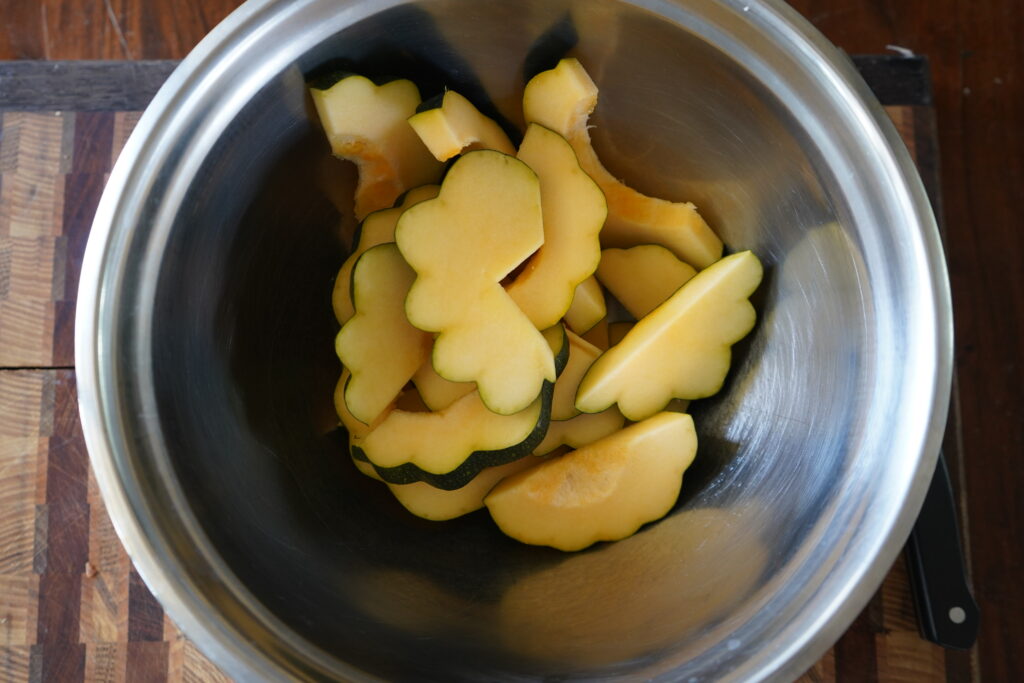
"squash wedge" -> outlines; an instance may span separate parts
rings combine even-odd
[[[420,141],[407,121],[420,103],[420,95],[415,85],[409,80],[396,80],[378,86],[363,76],[344,74],[333,82],[319,82],[311,84],[310,93],[334,155],[354,162],[359,170],[354,211],[358,220],[377,210],[390,207],[401,194],[411,188],[438,181],[442,172],[442,166]]]
[[[443,162],[465,151],[488,149],[515,156],[515,147],[498,124],[480,112],[467,98],[450,89],[442,95],[422,103],[417,109],[417,113],[409,118],[408,122],[423,143],[437,160]]]
[[[372,464],[366,461],[360,460],[350,456],[353,463],[358,471],[365,476],[375,480],[386,484],[376,471]]]
[[[395,207],[376,211],[368,215],[359,226],[355,236],[353,250],[343,263],[336,278],[332,296],[332,303],[337,321],[343,325],[355,313],[351,297],[351,285],[352,269],[360,256],[369,249],[378,245],[394,241],[394,230],[401,213],[411,206],[422,201],[436,197],[440,188],[436,185],[425,185],[410,190],[400,197]]]
[[[438,198],[419,203],[402,213],[396,228],[396,240],[404,258],[417,274],[406,301],[406,314],[410,322],[421,330],[437,333],[432,354],[433,367],[441,377],[457,382],[476,382],[480,397],[490,410],[508,416],[523,410],[536,399],[545,381],[553,382],[556,376],[551,350],[544,338],[501,286],[501,280],[542,245],[544,239],[538,176],[521,161],[498,152],[483,150],[466,153],[455,161],[444,180]]]
[[[589,277],[577,286],[570,306],[564,316],[566,322],[573,331],[581,335],[586,333],[601,321],[607,314],[606,304],[602,288],[596,278]]]
[[[599,235],[607,214],[605,199],[599,187],[581,168],[571,145],[559,135],[539,125],[530,124],[516,156],[531,168],[539,177],[543,218],[544,244],[529,260],[524,269],[505,290],[538,329],[545,329],[557,323],[570,308],[578,285],[593,275],[601,256]]]
[[[351,457],[354,465],[361,474],[385,484],[400,504],[413,514],[424,519],[442,521],[456,518],[483,508],[483,499],[497,483],[506,477],[537,465],[541,462],[540,456],[550,453],[552,457],[557,454],[555,446],[540,453],[535,453],[535,458],[524,458],[496,467],[486,468],[463,487],[449,491],[433,487],[423,482],[416,482],[409,484],[390,484],[384,481],[371,463]]]
[[[599,413],[591,414],[584,413],[567,420],[551,422],[547,433],[544,438],[534,451],[534,455],[546,455],[561,446],[568,446],[575,449],[581,448],[622,429],[624,424],[624,418],[615,406]]]
[[[350,370],[351,375],[344,389],[344,399],[350,413],[361,422],[369,424],[393,402],[411,378],[429,357],[432,338],[430,334],[411,326],[405,315],[405,300],[415,275],[405,262],[394,242],[372,247],[360,257],[353,270],[353,295],[356,313],[341,329],[336,338],[336,352],[343,365]]]
[[[452,490],[463,487],[485,468],[499,466],[531,454],[546,434],[549,422],[554,383],[545,381],[539,396],[524,410],[511,415],[497,414],[487,408],[477,390],[467,394],[442,411],[413,413],[392,409],[373,431],[358,440],[350,440],[352,457],[372,463],[380,477],[390,484],[406,484],[422,481],[437,488]],[[562,325],[544,331],[545,342],[554,354],[558,372],[563,369],[568,357],[568,342]]]
[[[731,363],[731,345],[743,338],[754,326],[756,314],[748,299],[760,283],[763,271],[760,261],[748,250],[727,257],[701,272],[678,290],[665,302],[636,324],[619,344],[611,348],[592,365],[580,384],[575,406],[583,412],[601,412],[616,402],[626,419],[640,421],[663,409],[674,398],[694,399],[713,395],[722,385]]]
[[[416,516],[427,520],[438,521],[450,520],[484,508],[483,499],[502,479],[540,464],[541,459],[524,457],[504,465],[484,469],[463,487],[450,491],[437,488],[423,482],[399,485],[395,484],[386,484],[391,493],[403,507]]]
[[[643,525],[666,515],[678,499],[683,473],[693,460],[698,445],[691,416],[677,413],[662,413],[539,466],[505,479],[494,488],[484,501],[492,517],[505,534],[527,544],[549,546],[566,551],[580,550],[602,540],[613,541],[630,536]]]
[[[659,245],[641,245],[627,249],[607,249],[602,251],[600,264],[597,270],[597,278],[624,307],[637,319],[641,319],[670,297],[676,290],[696,275],[696,270],[688,264],[681,261],[669,250]]]
[[[575,406],[575,398],[580,382],[593,362],[601,355],[602,350],[570,331],[567,332],[569,347],[569,355],[567,364],[555,383],[551,416],[552,421],[568,420],[581,413]]]
[[[721,256],[723,245],[690,202],[673,202],[646,196],[627,186],[607,171],[598,158],[591,144],[587,121],[597,103],[598,89],[576,58],[565,58],[554,69],[537,74],[526,86],[523,101],[524,115],[528,123],[538,123],[564,136],[572,145],[583,168],[600,186],[608,201],[608,218],[601,235],[602,244],[607,247],[626,247],[649,243],[663,244],[684,261],[698,268],[705,268]]]
[[[457,400],[476,389],[475,383],[469,382],[452,382],[437,374],[428,358],[411,378],[426,406],[432,411],[439,411],[445,409]]]
[[[394,402],[370,424],[366,424],[358,420],[349,412],[344,399],[344,391],[351,374],[347,368],[343,368],[341,376],[336,386],[334,394],[334,404],[341,423],[349,433],[350,443],[357,443],[379,425],[394,406]]]

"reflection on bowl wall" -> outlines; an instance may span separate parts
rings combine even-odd
[[[781,2],[684,0],[375,1],[251,0],[208,37],[174,74],[140,123],[111,178],[89,243],[80,298],[77,357],[87,440],[107,505],[140,571],[172,617],[233,675],[444,680],[615,676],[702,680],[797,675],[828,647],[867,601],[904,540],[928,482],[944,420],[950,373],[950,313],[944,266],[929,206],[904,149],[848,62]],[[755,298],[761,321],[735,352],[731,375],[720,395],[693,405],[701,445],[673,514],[629,539],[573,554],[521,545],[501,535],[483,511],[445,524],[415,519],[351,466],[331,402],[340,367],[333,353],[332,281],[351,243],[353,168],[332,158],[305,92],[306,77],[338,62],[371,76],[412,77],[426,98],[447,87],[460,91],[518,136],[524,80],[568,52],[580,59],[602,90],[592,132],[599,155],[612,172],[647,194],[695,202],[731,250],[752,249],[766,265],[766,278]]]

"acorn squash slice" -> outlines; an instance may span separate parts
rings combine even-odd
[[[350,456],[353,463],[358,471],[365,476],[375,480],[386,484],[371,463]]]
[[[485,468],[463,487],[453,490],[445,490],[434,487],[424,482],[417,482],[409,484],[386,484],[391,493],[403,507],[413,514],[421,518],[434,521],[442,521],[456,518],[483,508],[484,497],[503,479],[511,475],[539,465],[542,461],[537,458],[524,457],[501,466]]]
[[[395,207],[376,211],[368,215],[359,226],[356,233],[352,252],[342,265],[336,278],[332,296],[332,303],[337,321],[343,325],[355,313],[351,297],[351,285],[352,269],[359,257],[367,250],[378,245],[394,241],[394,232],[398,219],[404,210],[422,201],[436,197],[440,188],[436,185],[425,185],[410,190],[400,197]]]
[[[601,256],[599,235],[607,214],[604,195],[594,181],[581,169],[571,145],[559,135],[539,125],[531,123],[516,155],[537,174],[540,184],[543,219],[544,243],[526,264],[524,269],[505,290],[538,329],[545,329],[557,323],[570,308],[578,285],[593,275]]]
[[[417,274],[404,306],[409,321],[421,330],[437,333],[432,354],[433,370],[452,382],[476,382],[480,398],[489,409],[504,416],[519,413],[536,400],[545,381],[553,382],[556,376],[552,351],[541,334],[500,285],[502,279],[540,247],[544,240],[538,176],[518,159],[490,150],[479,150],[460,156],[449,170],[437,198],[416,204],[401,215],[396,228],[396,240],[404,258]]]
[[[595,277],[589,277],[576,287],[571,304],[564,316],[566,322],[573,331],[581,335],[585,334],[600,322],[607,314],[606,304],[603,291],[599,283]]]
[[[343,368],[341,376],[335,387],[334,402],[336,412],[342,425],[348,431],[350,443],[357,443],[381,423],[391,409],[395,407],[394,401],[370,424],[365,424],[354,417],[349,411],[344,399],[344,391],[351,374],[347,368]]]
[[[647,196],[625,185],[605,169],[592,147],[587,122],[597,103],[598,89],[576,58],[565,58],[554,69],[538,74],[526,85],[523,102],[524,115],[527,123],[538,123],[562,135],[572,144],[582,167],[597,183],[605,194],[608,205],[608,218],[600,237],[605,247],[626,247],[649,243],[663,244],[684,261],[698,268],[705,268],[721,256],[723,245],[692,204],[687,202],[672,202]]]
[[[588,445],[503,480],[484,500],[493,519],[505,534],[526,544],[551,546],[565,551],[579,550],[599,541],[614,541],[630,536],[644,524],[663,517],[677,501],[683,473],[693,460],[697,447],[697,439],[691,416],[677,413],[662,413]]]
[[[350,440],[352,457],[372,463],[382,479],[389,483],[404,484],[422,481],[437,488],[452,490],[463,487],[485,468],[500,466],[531,454],[547,432],[555,383],[545,381],[539,396],[524,410],[511,415],[497,414],[487,408],[477,390],[467,394],[443,410],[435,412],[409,412],[392,409],[376,428],[363,438]],[[563,326],[557,326],[544,331],[542,338],[554,356],[558,373],[563,369],[568,358],[568,343]]]
[[[343,365],[350,370],[351,376],[344,387],[344,399],[350,413],[361,422],[369,424],[391,404],[420,367],[429,359],[432,335],[411,325],[405,315],[405,300],[415,275],[405,262],[394,242],[373,247],[361,255],[353,270],[352,283],[355,313],[341,329],[336,338],[336,352]]]
[[[408,122],[423,143],[437,160],[443,162],[465,151],[488,149],[515,156],[515,147],[498,124],[480,112],[467,98],[450,89],[442,95],[422,103],[417,109],[417,113],[409,118]]]
[[[581,383],[576,398],[576,407],[583,412],[597,413],[616,403],[626,419],[640,421],[663,409],[674,398],[694,399],[712,395],[720,389],[730,366],[731,346],[749,333],[755,322],[756,314],[748,299],[760,283],[763,271],[760,261],[748,250],[724,258],[698,274],[630,330],[619,344],[612,347],[592,364]]]
[[[555,421],[567,420],[581,413],[575,406],[575,398],[580,382],[593,362],[601,355],[602,351],[592,344],[569,330],[567,334],[569,346],[569,352],[568,361],[565,368],[559,376],[555,384],[552,406],[551,419]]]
[[[334,155],[355,162],[359,172],[355,196],[354,212],[358,220],[377,210],[391,207],[397,198],[407,189],[438,181],[442,172],[442,166],[423,144],[407,121],[421,101],[417,87],[410,80],[395,80],[379,86],[363,76],[343,73],[340,78],[323,80],[311,84],[310,93]]]
[[[696,270],[688,264],[681,261],[669,250],[659,245],[642,245],[626,249],[607,249],[603,251],[596,275],[599,280],[620,303],[637,319],[641,319],[670,297],[676,290],[696,275]]]
[[[552,421],[544,438],[534,451],[534,455],[546,455],[561,446],[567,446],[578,449],[616,432],[623,428],[624,418],[615,406],[599,413],[591,414],[584,413],[567,420],[557,421]]]
[[[432,411],[439,411],[445,409],[457,400],[476,389],[475,383],[469,382],[452,382],[437,374],[428,357],[428,359],[411,378],[426,406]]]

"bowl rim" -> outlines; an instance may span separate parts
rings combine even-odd
[[[162,557],[143,514],[144,502],[126,484],[132,475],[118,431],[117,410],[112,408],[117,385],[110,358],[105,309],[127,255],[115,242],[130,231],[133,205],[124,199],[156,170],[145,152],[153,141],[169,134],[162,124],[185,100],[189,92],[218,69],[218,60],[236,50],[280,15],[316,0],[248,0],[208,34],[167,79],[141,118],[112,170],[94,219],[82,265],[76,316],[75,349],[80,414],[84,437],[101,494],[116,531],[139,573],[174,622],[218,665],[238,678],[295,675],[232,628],[221,613],[213,619],[199,617],[210,606],[192,590],[187,579]],[[820,610],[816,619],[801,621],[804,633],[797,633],[788,645],[766,653],[764,648],[726,678],[732,679],[793,678],[804,672],[838,639],[871,598],[903,546],[920,509],[935,466],[945,426],[952,376],[952,307],[943,249],[930,202],[909,154],[892,123],[847,57],[783,0],[722,0],[720,4],[768,24],[814,62],[816,67],[847,95],[847,100],[888,147],[891,174],[901,182],[907,210],[920,228],[920,248],[931,297],[930,322],[934,323],[934,372],[931,401],[925,408],[924,430],[906,497],[884,533],[871,560],[857,567],[846,584],[827,601],[811,601]],[[268,612],[257,616],[305,654],[310,650],[292,630]],[[350,678],[369,678],[368,674],[331,658],[318,661],[321,676],[340,671]],[[622,0],[645,9],[673,9],[688,0]],[[277,62],[283,67],[295,61],[284,52]],[[349,11],[358,2],[339,3]],[[399,4],[404,0],[386,0],[380,4]]]

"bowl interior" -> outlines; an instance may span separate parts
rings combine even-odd
[[[138,231],[132,249],[160,254],[145,266],[156,279],[146,330],[124,318],[125,371],[140,377],[126,390],[128,407],[152,401],[156,413],[127,409],[123,417],[145,453],[136,464],[152,501],[181,495],[161,524],[182,574],[227,622],[290,673],[360,671],[388,678],[497,680],[525,676],[720,676],[740,670],[803,612],[844,557],[872,553],[878,540],[856,535],[873,513],[891,524],[919,455],[891,437],[907,419],[900,407],[908,370],[896,360],[916,343],[904,329],[916,303],[902,295],[901,281],[914,278],[905,243],[918,229],[863,201],[885,181],[846,172],[873,158],[834,96],[796,58],[757,29],[738,3],[673,3],[669,12],[612,1],[483,3],[430,0],[377,7],[306,47],[287,68],[266,73],[213,144],[203,151],[161,236]],[[448,86],[463,93],[513,131],[523,130],[519,99],[524,79],[568,53],[579,57],[602,90],[592,130],[599,156],[614,173],[650,195],[694,201],[731,250],[754,249],[767,268],[755,300],[760,323],[736,349],[728,383],[718,396],[693,404],[701,447],[673,513],[627,540],[572,554],[521,545],[500,535],[484,511],[445,524],[417,520],[352,467],[331,401],[340,368],[333,351],[332,282],[351,242],[353,167],[332,158],[305,93],[304,78],[340,60],[369,75],[411,77],[425,98]],[[199,560],[208,547],[216,550],[219,575]],[[280,629],[282,623],[298,638],[277,639]]]

